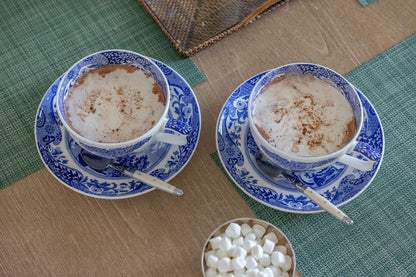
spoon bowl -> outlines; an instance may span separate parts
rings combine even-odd
[[[82,149],[81,148],[81,153],[80,153],[83,160],[87,165],[96,170],[103,170],[107,168],[108,168],[112,161],[112,159],[110,159],[102,157],[97,156]]]

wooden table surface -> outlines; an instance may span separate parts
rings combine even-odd
[[[111,201],[92,198],[76,193],[61,184],[44,168],[3,189],[0,194],[0,242],[0,276],[201,276],[200,260],[202,248],[208,235],[222,222],[238,217],[254,217],[253,213],[209,155],[215,151],[215,128],[218,115],[225,101],[235,88],[250,77],[268,69],[292,62],[310,62],[326,65],[343,75],[416,32],[416,0],[379,1],[365,8],[356,0],[291,0],[288,4],[277,9],[237,32],[197,54],[192,58],[208,80],[193,87],[201,109],[202,129],[197,149],[190,162],[171,182],[185,191],[183,199],[158,191],[154,191],[135,198]]]

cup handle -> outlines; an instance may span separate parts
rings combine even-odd
[[[358,142],[354,145],[353,150],[362,154],[367,158],[370,160],[362,160],[346,154],[346,155],[342,156],[338,161],[347,165],[353,167],[362,171],[367,171],[372,170],[375,161],[380,159],[381,157],[380,153],[373,148],[369,145],[363,142]]]
[[[187,143],[187,135],[191,134],[192,128],[192,127],[180,120],[176,119],[169,119],[171,118],[167,119],[161,131],[156,136],[156,140],[170,144],[179,145],[186,145]],[[174,131],[176,134],[162,132],[167,129],[168,130]]]

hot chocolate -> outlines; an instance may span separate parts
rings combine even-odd
[[[104,143],[116,143],[128,141],[141,136],[151,129],[154,125],[161,117],[165,108],[165,100],[164,95],[160,87],[150,75],[135,67],[128,65],[116,64],[118,65],[108,65],[99,67],[88,72],[81,76],[69,90],[65,98],[65,114],[67,121],[71,128],[84,137],[91,140]]]
[[[356,131],[354,115],[351,107],[343,95],[329,83],[308,74],[304,75],[292,73],[277,77],[266,86],[262,90],[255,100],[252,114],[254,124],[265,139],[275,147],[285,152],[303,156],[315,156],[328,154],[338,150],[348,143],[353,137]]]

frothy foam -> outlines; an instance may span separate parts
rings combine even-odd
[[[106,65],[88,72],[82,76],[70,89],[65,99],[65,115],[71,128],[84,137],[94,141],[108,143],[114,143],[127,141],[138,137],[144,134],[153,127],[156,122],[161,118],[165,107],[165,102],[164,95],[160,87],[150,75],[133,66],[123,65]]]
[[[315,156],[327,154],[338,150],[351,140],[355,132],[355,122],[352,109],[348,102],[340,92],[329,84],[311,75],[303,75],[291,73],[276,78],[269,84],[265,86],[254,102],[253,121],[259,131],[266,140],[278,149],[286,152],[304,156]]]

